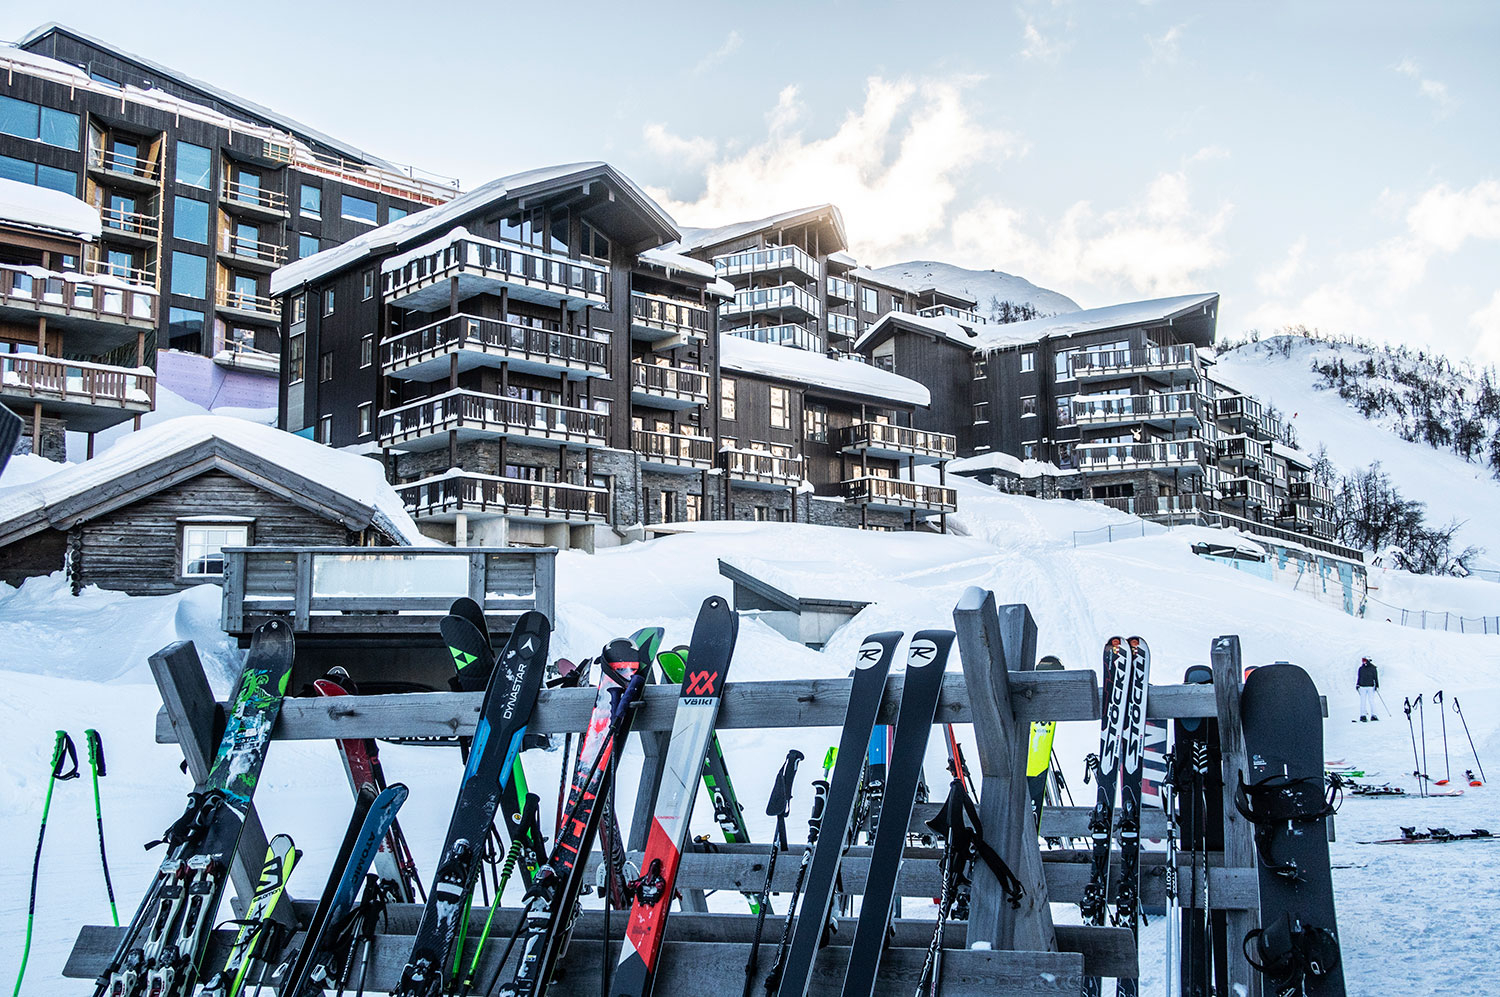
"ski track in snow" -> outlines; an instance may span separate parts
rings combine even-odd
[[[1196,531],[1073,548],[1071,532],[1131,519],[1099,506],[1008,497],[963,481],[967,538],[872,533],[784,524],[704,524],[684,534],[588,555],[560,554],[553,657],[588,658],[609,638],[652,624],[666,627],[665,647],[687,642],[700,600],[730,590],[716,559],[757,559],[775,565],[813,594],[829,564],[841,565],[840,589],[854,587],[876,600],[819,653],[789,642],[759,621],[743,620],[731,679],[847,675],[864,633],[951,626],[952,606],[967,584],[992,588],[999,603],[1027,602],[1039,626],[1038,654],[1056,653],[1067,666],[1097,668],[1103,639],[1140,633],[1152,646],[1155,682],[1178,682],[1186,665],[1204,662],[1213,636],[1237,632],[1248,664],[1288,659],[1305,666],[1328,699],[1327,757],[1355,762],[1412,791],[1411,745],[1400,701],[1439,690],[1461,698],[1482,758],[1500,758],[1500,638],[1412,630],[1354,618],[1189,553]],[[158,696],[143,665],[146,653],[184,637],[227,657],[233,653],[213,628],[217,588],[149,600],[92,591],[74,600],[59,579],[40,579],[19,590],[0,588],[0,642],[7,695],[0,703],[0,743],[9,762],[0,774],[0,831],[11,844],[0,864],[0,966],[17,966],[24,929],[27,892],[53,729],[100,728],[110,771],[101,784],[111,869],[123,916],[128,918],[161,857],[140,849],[179,814],[190,786],[176,746],[153,743]],[[1493,924],[1500,923],[1500,841],[1408,846],[1359,845],[1358,840],[1395,835],[1398,825],[1500,828],[1500,805],[1489,786],[1453,799],[1345,800],[1332,855],[1350,994],[1368,995],[1500,993],[1500,971],[1490,957]],[[24,989],[26,995],[73,994],[85,985],[58,975],[79,926],[108,921],[87,779],[57,788],[42,863],[37,932]],[[332,744],[277,741],[262,773],[256,803],[269,833],[288,832],[306,853],[290,883],[295,897],[317,896],[353,804]],[[442,841],[462,768],[452,747],[381,745],[387,775],[412,789],[400,818],[426,878]],[[754,837],[765,841],[773,823],[762,814],[778,764],[791,747],[818,761],[838,732],[821,729],[722,732],[721,740]],[[1092,804],[1093,788],[1082,781],[1082,757],[1097,748],[1097,725],[1064,722],[1055,741],[1078,806]],[[1378,660],[1385,698],[1398,712],[1375,725],[1355,723],[1354,667],[1363,653]],[[528,780],[541,798],[544,828],[555,819],[560,750],[526,753]],[[1164,922],[1155,917],[1142,931],[1142,993],[1163,993]],[[630,814],[642,757],[634,741],[620,760],[619,809]],[[1446,581],[1399,576],[1401,591],[1439,606],[1453,594]],[[804,838],[813,778],[804,772],[795,789],[789,826],[794,841]],[[945,783],[942,740],[931,739],[925,768],[936,797]],[[1441,729],[1437,713],[1428,711],[1428,768],[1442,776]],[[1450,710],[1448,738],[1455,773],[1469,766],[1468,745]],[[715,911],[744,912],[741,895],[726,890],[709,899]],[[694,828],[713,832],[710,801],[700,792]],[[932,916],[931,903],[907,897],[906,916]],[[1077,922],[1077,907],[1054,905],[1055,921]],[[959,728],[972,767],[978,767],[970,729]],[[228,690],[228,668],[213,677],[220,694]]]

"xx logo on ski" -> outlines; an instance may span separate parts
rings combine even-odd
[[[716,673],[709,671],[698,671],[690,674],[686,685],[683,691],[684,695],[692,696],[713,695],[716,678]]]

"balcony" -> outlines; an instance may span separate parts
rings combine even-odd
[[[52,327],[86,335],[86,341],[69,344],[69,349],[92,352],[103,352],[128,341],[125,331],[141,331],[156,328],[158,299],[154,287],[135,284],[110,276],[50,271],[37,267],[0,266],[0,320],[29,321],[36,315],[45,315]]]
[[[1152,347],[1140,349],[1081,352],[1070,356],[1069,364],[1071,376],[1081,382],[1138,376],[1145,376],[1171,384],[1191,382],[1199,376],[1200,366],[1195,347],[1189,345],[1166,347]]]
[[[1134,395],[1075,396],[1072,407],[1075,423],[1081,426],[1099,426],[1133,424],[1149,424],[1170,428],[1185,425],[1199,426],[1203,420],[1203,407],[1197,392],[1172,392]]]
[[[220,287],[217,292],[216,299],[217,310],[229,316],[240,320],[271,324],[279,324],[281,308],[279,301],[268,296],[229,287]]]
[[[800,248],[793,246],[780,247],[774,246],[763,249],[742,251],[718,256],[712,260],[719,277],[730,279],[740,276],[777,274],[816,282],[820,276],[820,269],[816,260]]]
[[[771,326],[749,326],[731,330],[725,330],[726,334],[758,342],[791,347],[816,352],[823,352],[824,342],[821,336],[801,325],[795,324],[782,324]]]
[[[599,376],[607,373],[609,338],[592,338],[460,313],[386,339],[381,346],[382,373],[393,378],[418,381],[433,381],[449,377],[455,355],[459,372],[479,367],[496,367],[506,363],[513,370],[550,376],[567,373],[583,376]]]
[[[107,277],[116,279],[111,282],[117,285],[119,281],[143,286],[144,290],[155,291],[156,275],[154,267],[138,268],[127,268],[111,264],[107,259],[87,258],[83,262],[82,271],[88,275]]]
[[[466,389],[455,389],[434,397],[407,404],[382,412],[379,422],[380,446],[417,451],[446,446],[449,432],[455,432],[459,441],[504,438],[543,445],[605,446],[609,422],[608,412],[491,395]]]
[[[237,180],[226,178],[222,183],[220,194],[220,204],[226,211],[279,219],[290,217],[286,193]]]
[[[844,481],[842,485],[847,500],[853,504],[883,509],[910,511],[925,516],[957,512],[956,490],[950,487],[922,484],[907,480],[876,476],[866,476]]]
[[[706,339],[711,325],[710,309],[697,304],[661,296],[632,292],[630,296],[632,338],[644,342],[661,343],[663,348]]]
[[[1289,497],[1293,503],[1330,508],[1334,505],[1334,493],[1331,487],[1310,481],[1291,482],[1288,488]]]
[[[839,313],[829,312],[827,316],[827,328],[829,336],[837,336],[849,339],[856,339],[859,334],[859,320],[853,316]]]
[[[1284,505],[1275,517],[1276,527],[1306,534],[1326,540],[1331,540],[1337,535],[1332,521],[1301,504]]]
[[[1073,449],[1074,462],[1080,471],[1090,472],[1129,471],[1162,468],[1195,467],[1204,461],[1204,447],[1201,439],[1123,444],[1080,444]]]
[[[913,460],[917,463],[932,463],[953,459],[956,455],[956,439],[952,435],[881,423],[870,422],[843,428],[840,439],[842,453],[862,453],[867,456],[890,459]]]
[[[1111,498],[1096,498],[1091,501],[1125,512],[1145,518],[1184,519],[1194,519],[1214,509],[1212,497],[1201,493],[1194,492],[1180,494],[1128,496]]]
[[[155,374],[147,368],[124,368],[88,362],[72,361],[32,354],[0,354],[0,400],[21,413],[29,413],[35,404],[40,403],[44,412],[67,419],[69,431],[94,432],[154,410]]]
[[[1244,435],[1221,437],[1217,443],[1217,459],[1219,463],[1237,468],[1264,466],[1268,458],[1268,450],[1265,444],[1252,437]]]
[[[772,314],[803,320],[817,319],[822,313],[821,302],[803,287],[791,284],[784,284],[773,287],[738,290],[733,301],[721,305],[720,316],[725,317]]]
[[[278,375],[280,370],[280,354],[257,349],[242,342],[229,341],[222,344],[212,357],[215,364],[228,369],[263,375]]]
[[[121,240],[144,244],[153,244],[158,240],[160,232],[160,221],[156,215],[107,207],[102,207],[100,211],[103,234],[111,240]]]
[[[962,309],[948,305],[938,305],[920,309],[916,313],[921,317],[928,317],[949,318],[970,326],[986,324],[986,320],[973,311]]]
[[[633,430],[631,434],[631,449],[641,455],[644,464],[660,470],[677,471],[696,471],[709,469],[713,466],[714,444],[710,438],[656,431]]]
[[[286,259],[286,249],[279,244],[241,237],[227,230],[222,232],[218,254],[225,260],[242,266],[270,271],[283,264]]]
[[[105,178],[107,182],[142,189],[158,189],[160,180],[159,163],[151,160],[109,149],[89,148],[88,170]]]
[[[709,399],[711,378],[706,372],[696,369],[648,363],[633,359],[631,399],[634,404],[666,409],[686,409],[706,404]]]
[[[607,521],[609,512],[609,489],[566,483],[500,477],[454,470],[438,476],[395,486],[409,513],[419,521],[452,522],[459,513],[472,517],[498,516],[543,523],[602,523]]]
[[[1249,477],[1232,477],[1222,481],[1220,487],[1223,502],[1248,507],[1266,508],[1272,504],[1272,492],[1268,483]]]
[[[857,298],[857,292],[855,284],[851,281],[829,274],[826,284],[826,297],[830,302],[849,303],[855,302]]]
[[[1231,432],[1246,434],[1261,440],[1267,440],[1272,438],[1264,409],[1260,402],[1253,397],[1241,395],[1218,398],[1216,404],[1218,419],[1227,424]]]
[[[759,450],[726,449],[721,451],[725,469],[732,481],[738,486],[766,488],[786,488],[799,486],[803,480],[802,457]]]
[[[577,260],[531,247],[507,245],[461,236],[421,255],[398,257],[394,267],[388,262],[382,275],[384,296],[387,303],[409,310],[432,311],[449,306],[451,298],[450,279],[458,281],[458,299],[484,294],[499,294],[503,289],[513,299],[572,310],[608,304],[609,267],[589,260]]]

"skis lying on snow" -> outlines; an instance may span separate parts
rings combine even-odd
[[[703,602],[696,620],[655,809],[651,821],[637,885],[610,991],[618,997],[644,997],[651,989],[682,853],[690,835],[690,818],[711,741],[738,632],[738,616],[721,596],[711,596]]]
[[[392,992],[400,997],[431,997],[444,991],[448,984],[449,955],[463,925],[466,903],[483,854],[483,846],[500,800],[502,787],[508,781],[546,670],[551,625],[543,613],[523,613],[490,677],[443,849],[433,873],[432,885],[400,983]],[[443,635],[451,649],[458,640],[466,641],[461,650],[477,659],[488,653],[487,640],[465,621],[457,620],[472,633],[454,636],[453,616],[443,620]]]
[[[1415,826],[1409,827],[1401,827],[1402,836],[1398,838],[1380,839],[1358,842],[1362,844],[1433,844],[1472,840],[1497,840],[1497,836],[1486,829],[1476,828],[1464,833],[1456,833],[1442,827],[1430,828],[1425,832],[1418,832]]]
[[[96,997],[131,997],[142,990],[156,997],[174,997],[192,992],[248,809],[291,672],[295,646],[289,625],[275,619],[257,628],[227,713],[225,731],[202,790],[190,794],[188,808],[156,844],[167,844],[169,852],[96,987]]]

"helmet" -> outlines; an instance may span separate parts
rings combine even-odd
[[[1361,658],[1362,664],[1373,664],[1372,660],[1368,657]]]

